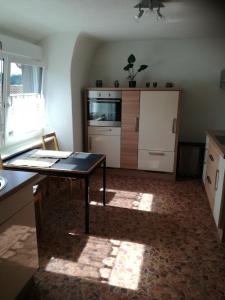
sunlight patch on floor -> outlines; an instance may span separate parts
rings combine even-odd
[[[149,212],[152,211],[153,202],[154,196],[153,194],[143,193],[144,194],[140,194],[139,203],[138,208],[136,209],[143,211]]]
[[[145,245],[131,242],[126,242],[122,241],[119,247],[118,252],[116,257],[114,266],[109,277],[108,282],[111,285],[133,290],[137,290],[138,288],[142,266],[145,247]]]
[[[44,269],[48,272],[56,273],[70,276],[92,280],[98,280],[103,283],[132,290],[137,290],[139,283],[141,272],[145,247],[145,245],[137,243],[94,237],[90,236],[78,259],[76,261],[65,259],[52,257]]]
[[[150,193],[143,193],[133,192],[125,190],[110,189],[106,189],[106,193],[113,195],[108,204],[112,205],[113,206],[118,206],[128,208],[132,208],[138,210],[149,212],[153,210],[153,205],[154,195]],[[90,204],[98,206],[103,206],[102,202],[91,201]],[[99,191],[103,191],[102,187]],[[118,203],[119,205],[116,204]],[[123,206],[120,205],[122,204]]]

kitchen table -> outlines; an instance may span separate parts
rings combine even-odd
[[[88,235],[89,231],[89,188],[90,178],[93,173],[98,167],[102,166],[103,192],[103,205],[105,205],[105,199],[106,177],[106,156],[103,154],[90,153],[82,152],[72,153],[69,157],[65,158],[60,158],[52,165],[47,167],[40,163],[40,166],[32,166],[32,162],[28,165],[22,165],[23,161],[28,160],[32,160],[32,156],[38,149],[34,149],[15,156],[6,161],[4,161],[3,165],[4,169],[13,170],[19,170],[33,172],[37,172],[41,174],[49,176],[53,176],[73,178],[80,178],[84,180],[84,190],[85,212],[85,231]],[[46,158],[39,158],[40,162],[48,160],[47,156]]]

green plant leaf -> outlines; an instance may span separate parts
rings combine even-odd
[[[127,65],[123,68],[125,71],[129,71],[130,67],[129,63],[128,65]]]
[[[135,56],[132,54],[128,57],[128,63],[131,64],[135,62],[136,60]]]
[[[128,64],[128,65],[124,67],[124,69],[125,71],[129,71],[130,68],[133,68],[133,64]]]
[[[138,72],[140,72],[146,69],[147,67],[148,69],[148,65],[141,65],[138,70]]]

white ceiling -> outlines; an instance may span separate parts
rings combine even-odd
[[[166,20],[157,20],[155,15],[148,14],[143,16],[139,23],[135,22],[133,17],[136,13],[136,9],[132,7],[139,2],[136,0],[18,0],[0,0],[0,32],[15,36],[21,37],[32,42],[37,42],[49,35],[58,32],[70,31],[71,32],[84,32],[103,40],[139,39],[162,38],[181,38],[204,37],[218,37],[225,36],[225,15],[222,6],[222,0],[167,0],[165,7],[161,10]]]

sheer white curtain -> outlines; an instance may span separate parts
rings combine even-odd
[[[42,69],[41,67],[11,63],[10,66],[10,83],[6,117],[6,129],[5,144],[8,145],[19,142],[32,137],[41,133],[41,131],[44,126],[44,100],[41,93],[42,73]]]
[[[3,58],[0,58],[0,148],[3,144],[4,142],[4,112],[3,95],[3,85],[4,67],[4,62]]]

